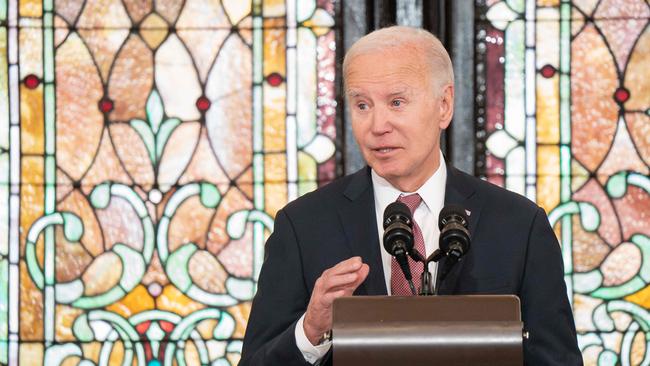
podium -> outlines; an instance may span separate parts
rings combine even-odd
[[[492,365],[511,366],[523,364],[523,324],[521,320],[520,303],[518,297],[510,295],[461,295],[455,296],[400,297],[394,296],[356,296],[336,299],[334,303],[332,336],[333,366],[372,365],[443,365],[447,366],[464,365]]]

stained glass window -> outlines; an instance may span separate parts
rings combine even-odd
[[[647,72],[650,61],[650,4],[643,0],[506,0],[479,0],[477,4],[476,43],[476,106],[477,172],[490,181],[527,196],[545,209],[561,243],[569,295],[574,311],[580,347],[587,365],[637,365],[650,363],[650,190],[650,79]]]
[[[263,244],[272,229],[274,215],[286,202],[337,177],[341,163],[334,152],[337,140],[335,87],[336,9],[334,0],[92,0],[10,0],[0,2],[0,299],[0,364],[161,365],[235,365],[238,361],[242,339],[263,255]]]

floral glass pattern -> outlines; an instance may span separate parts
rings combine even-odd
[[[0,260],[0,364],[157,365],[236,365],[263,255],[264,242],[272,230],[274,214],[289,201],[335,178],[342,169],[334,148],[337,143],[335,84],[336,29],[334,0],[92,0],[8,0],[0,3]]]
[[[650,180],[650,83],[647,70],[650,63],[650,4],[643,0],[481,0],[476,2],[477,15],[476,32],[476,122],[477,172],[487,180],[527,196],[546,210],[562,246],[566,281],[575,316],[579,345],[587,365],[637,365],[650,363]]]

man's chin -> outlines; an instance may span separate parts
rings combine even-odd
[[[391,181],[404,175],[404,171],[399,167],[385,166],[381,164],[372,167],[377,175],[389,181]]]

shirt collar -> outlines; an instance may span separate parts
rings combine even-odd
[[[377,207],[382,213],[389,204],[395,201],[402,195],[407,195],[417,193],[420,195],[427,208],[432,212],[436,214],[441,210],[444,204],[445,187],[447,175],[447,171],[444,157],[440,151],[440,163],[438,168],[434,173],[419,189],[414,192],[403,192],[392,186],[387,180],[380,176],[373,170],[371,170],[371,175]]]

